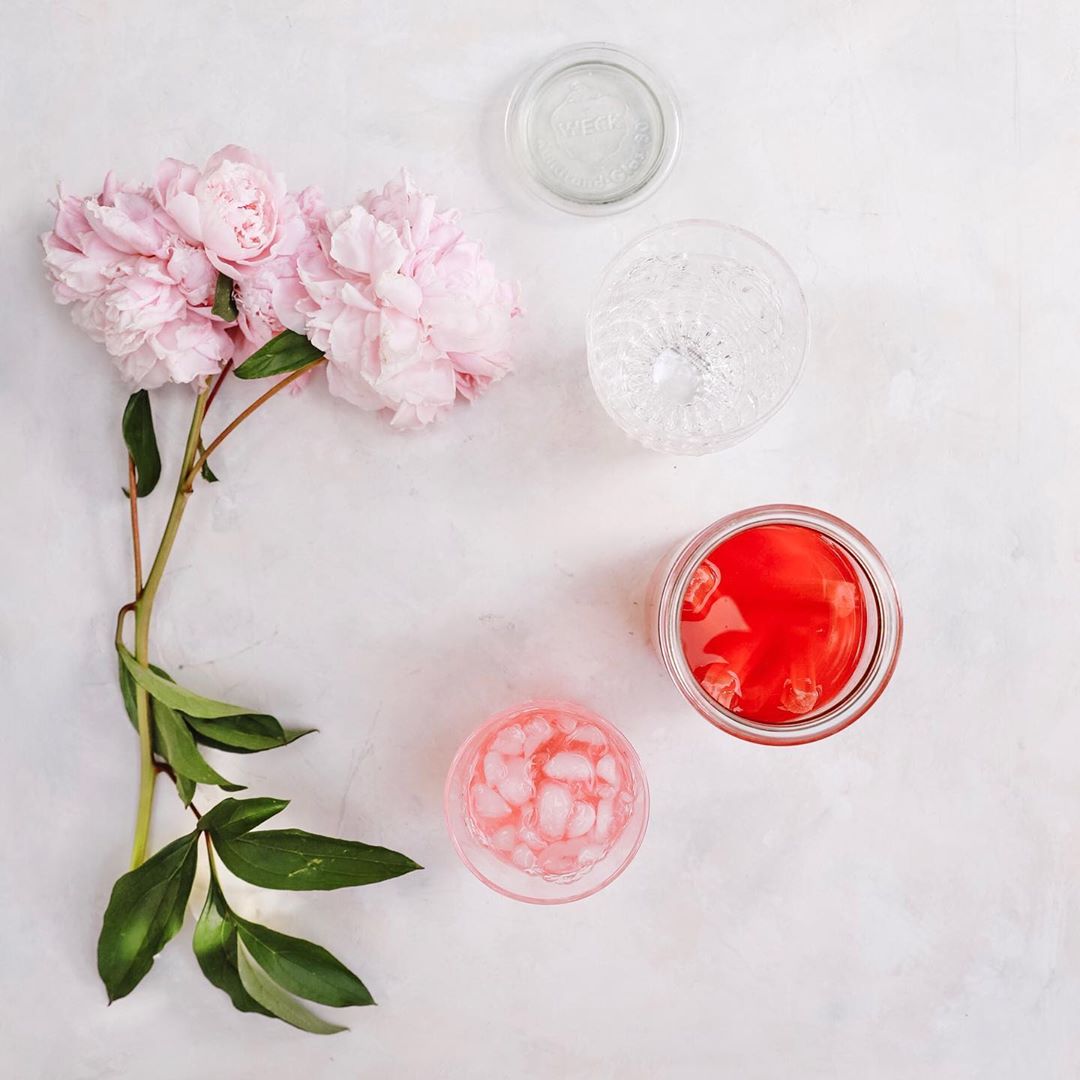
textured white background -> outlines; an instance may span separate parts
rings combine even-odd
[[[5,4],[0,69],[6,166],[0,192],[3,515],[3,859],[0,1042],[4,1075],[23,1080],[222,1077],[513,1080],[1072,1078],[1080,1074],[1080,828],[1078,443],[1080,10],[1065,0],[732,0],[725,2],[220,3],[22,2]],[[118,701],[110,642],[115,611],[130,589],[119,419],[125,395],[103,352],[75,331],[41,279],[37,242],[55,181],[91,192],[110,166],[135,179],[168,154],[199,162],[229,140],[266,152],[296,187],[318,181],[340,203],[408,163],[423,184],[462,208],[505,274],[521,279],[528,307],[515,376],[432,431],[400,437],[316,387],[299,399],[278,399],[220,454],[221,484],[194,499],[158,605],[154,655],[188,684],[323,729],[291,750],[226,763],[257,792],[294,797],[284,823],[387,843],[417,857],[427,871],[370,889],[298,896],[234,893],[246,914],[326,943],[362,974],[382,1005],[350,1014],[351,1032],[325,1041],[234,1010],[199,974],[185,929],[132,997],[108,1009],[93,966],[101,909],[127,857],[135,795],[135,745]],[[662,549],[723,512],[778,499],[821,505],[860,526],[890,558],[907,609],[906,647],[890,691],[858,725],[824,744],[784,751],[747,745],[714,730],[684,706],[647,650],[640,627],[642,584]],[[691,461],[655,456],[625,441],[590,396],[583,357],[583,311],[603,263],[644,227],[686,216],[717,217],[757,230],[789,258],[806,287],[815,333],[805,377],[788,407],[755,438],[719,456]],[[634,866],[612,888],[581,904],[545,910],[509,902],[480,886],[457,861],[443,830],[440,787],[455,745],[485,715],[533,694],[572,695],[617,721],[638,746],[652,784],[653,824]],[[625,216],[580,221],[529,201],[501,157],[500,114],[513,81],[538,58],[573,41],[605,38],[639,51],[672,79],[685,111],[685,150],[665,188]],[[172,472],[190,401],[180,389],[157,394],[159,432]],[[163,842],[188,824],[162,785],[154,839]],[[166,481],[144,512],[151,533],[168,502]],[[233,382],[222,416],[250,392]]]

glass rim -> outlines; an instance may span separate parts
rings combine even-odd
[[[654,615],[655,641],[667,671],[686,700],[709,722],[732,735],[761,745],[799,745],[826,738],[855,722],[876,702],[893,676],[903,639],[903,612],[894,579],[880,552],[862,533],[837,516],[812,507],[795,504],[768,504],[741,510],[719,519],[692,537],[673,558],[662,581]],[[763,524],[792,524],[811,528],[837,543],[865,574],[878,614],[877,636],[868,666],[848,692],[807,719],[778,724],[752,720],[723,707],[706,693],[691,671],[682,646],[680,626],[681,602],[694,570],[717,544],[746,529]]]
[[[451,762],[444,787],[443,808],[448,833],[458,858],[477,879],[494,891],[510,899],[541,906],[570,903],[589,897],[605,888],[622,875],[635,857],[643,842],[650,818],[650,795],[647,777],[635,747],[617,726],[591,709],[577,702],[558,698],[531,698],[519,704],[493,714],[472,730],[459,746]],[[568,709],[587,716],[592,723],[599,722],[603,729],[610,729],[619,741],[621,751],[625,753],[636,782],[640,782],[640,820],[633,842],[614,870],[586,888],[566,895],[534,896],[513,889],[494,880],[478,867],[465,849],[456,825],[460,815],[452,812],[452,801],[455,796],[455,780],[466,756],[495,726],[503,724],[510,718],[528,711],[556,710]]]

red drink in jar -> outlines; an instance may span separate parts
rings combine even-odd
[[[717,726],[751,741],[774,744],[808,742],[836,732],[862,714],[883,690],[894,668],[902,635],[902,617],[894,583],[879,553],[864,537],[838,518],[804,506],[766,506],[730,515],[694,537],[658,570],[655,632],[658,648],[676,684],[698,711]]]

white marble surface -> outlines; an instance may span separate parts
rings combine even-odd
[[[0,1059],[17,1080],[352,1077],[472,1080],[1066,1078],[1080,1074],[1080,829],[1078,440],[1080,11],[1061,0],[742,0],[669,4],[604,2],[166,3],[6,3],[0,67],[6,169],[0,195],[4,609],[0,653],[5,708]],[[94,969],[94,941],[110,885],[126,861],[134,803],[135,747],[117,698],[110,635],[130,578],[118,424],[125,394],[105,358],[50,301],[35,243],[55,181],[91,191],[110,165],[135,178],[168,153],[198,161],[229,140],[266,152],[297,186],[318,181],[340,202],[408,163],[421,181],[457,205],[528,300],[515,377],[435,430],[401,438],[318,389],[275,404],[222,452],[219,487],[198,492],[160,599],[154,654],[190,684],[323,729],[291,750],[229,764],[256,792],[293,797],[286,823],[382,841],[416,856],[426,872],[353,893],[241,897],[247,913],[327,943],[361,972],[382,1006],[351,1014],[351,1032],[325,1041],[236,1011],[200,977],[185,929],[134,995],[108,1009]],[[823,744],[786,751],[743,744],[712,729],[684,706],[645,647],[639,624],[642,582],[662,548],[716,515],[775,499],[817,503],[862,527],[891,559],[907,609],[907,644],[890,691],[857,726]],[[657,457],[625,441],[590,397],[581,327],[589,289],[609,255],[644,227],[687,215],[722,218],[756,230],[784,252],[804,281],[816,333],[804,381],[781,415],[739,448],[700,461]],[[639,748],[653,788],[653,824],[634,867],[610,889],[578,905],[538,910],[488,893],[459,864],[442,829],[440,785],[456,743],[485,714],[533,694],[576,696],[620,724]],[[621,217],[577,221],[521,195],[500,156],[499,115],[513,80],[543,54],[568,43],[603,37],[640,51],[671,77],[685,109],[685,153],[656,197]],[[186,394],[160,394],[158,427],[173,460],[183,433]],[[186,824],[162,787],[154,838],[162,843]],[[160,524],[165,486],[146,513]]]

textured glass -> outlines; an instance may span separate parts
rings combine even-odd
[[[789,396],[800,374],[808,338],[808,322],[803,294],[791,269],[767,243],[740,229],[702,220],[665,225],[642,236],[619,254],[608,267],[592,303],[587,326],[590,376],[600,401],[619,426],[647,447],[673,453],[700,454],[722,449],[747,436],[772,416]]]

